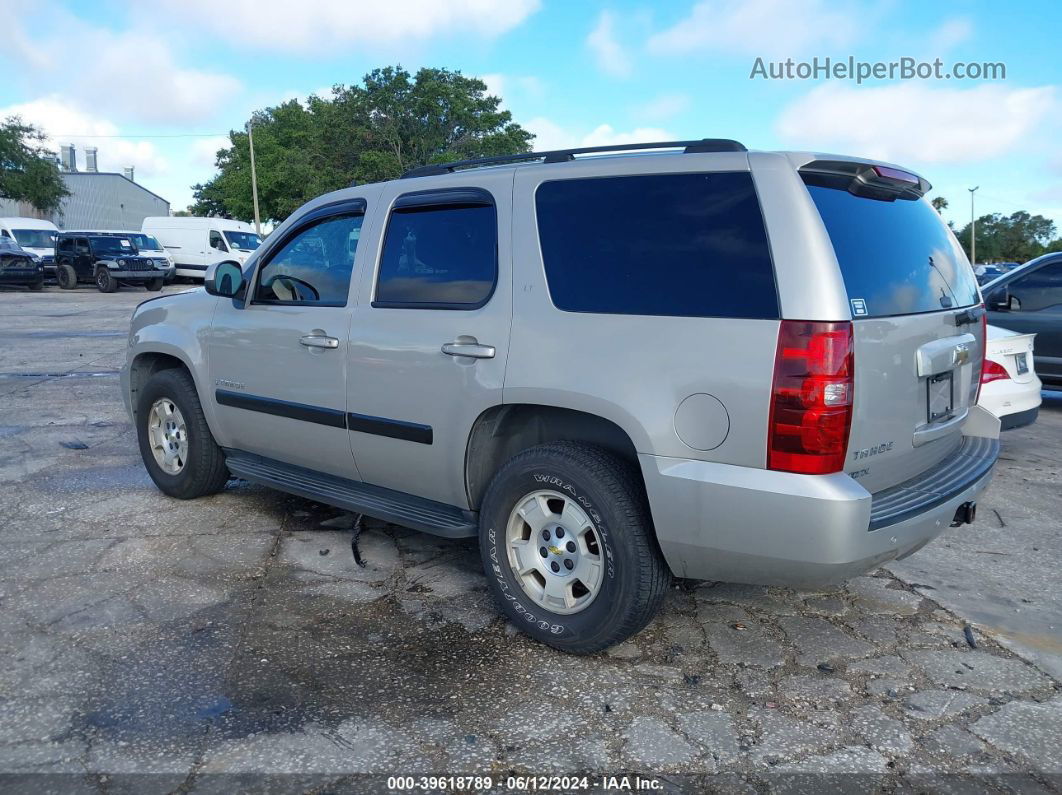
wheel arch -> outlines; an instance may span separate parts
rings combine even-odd
[[[506,461],[523,450],[542,444],[559,441],[583,442],[601,447],[631,463],[641,479],[636,447],[630,435],[618,424],[601,416],[579,410],[539,404],[520,403],[495,405],[478,416],[469,433],[465,456],[465,485],[470,507],[477,511],[491,479]]]
[[[214,414],[214,405],[209,393],[205,391],[195,368],[191,364],[184,350],[170,345],[156,344],[149,349],[139,351],[130,361],[128,371],[128,388],[130,413],[135,424],[137,420],[137,406],[139,390],[158,372],[168,369],[181,368],[187,371],[192,379],[209,428],[216,439],[221,439]]]

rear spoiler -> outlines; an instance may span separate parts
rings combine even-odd
[[[890,166],[846,160],[813,160],[798,169],[802,175],[825,177],[839,187],[847,187],[848,191],[855,195],[887,200],[921,198],[932,188],[931,184],[919,175]]]

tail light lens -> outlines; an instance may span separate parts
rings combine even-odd
[[[854,350],[852,322],[816,322],[783,320],[780,327],[776,354],[768,436],[768,469],[809,474],[825,474],[842,470],[851,426],[854,384]]]
[[[983,365],[980,381],[982,385],[993,381],[1009,379],[1010,375],[1003,366],[992,360],[985,359]]]

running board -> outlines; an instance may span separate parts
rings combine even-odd
[[[448,538],[475,537],[478,533],[477,514],[457,507],[377,486],[339,477],[236,450],[225,449],[227,467],[234,476],[282,491],[391,523]]]

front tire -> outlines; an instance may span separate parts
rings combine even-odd
[[[157,292],[162,290],[165,282],[164,278],[161,277],[150,280],[145,283],[145,286],[148,291]]]
[[[43,290],[44,286],[44,282],[43,277],[35,282],[30,283],[27,286],[30,291],[39,291]]]
[[[619,643],[644,628],[658,611],[670,582],[670,573],[655,542],[645,491],[635,467],[601,448],[573,442],[559,442],[533,447],[511,458],[492,479],[480,511],[480,548],[489,586],[504,614],[525,633],[542,642],[569,653],[589,654]]]
[[[114,293],[118,288],[118,282],[111,275],[109,271],[106,267],[97,268],[96,279],[96,283],[97,287],[101,293]]]
[[[76,272],[72,266],[66,263],[57,265],[56,272],[56,280],[60,289],[71,290],[77,288],[77,277]]]
[[[220,492],[230,477],[225,464],[224,454],[216,442],[207,424],[192,376],[181,367],[157,372],[139,392],[136,417],[138,440],[141,455],[150,476],[161,491],[170,496],[182,499],[190,499]]]

